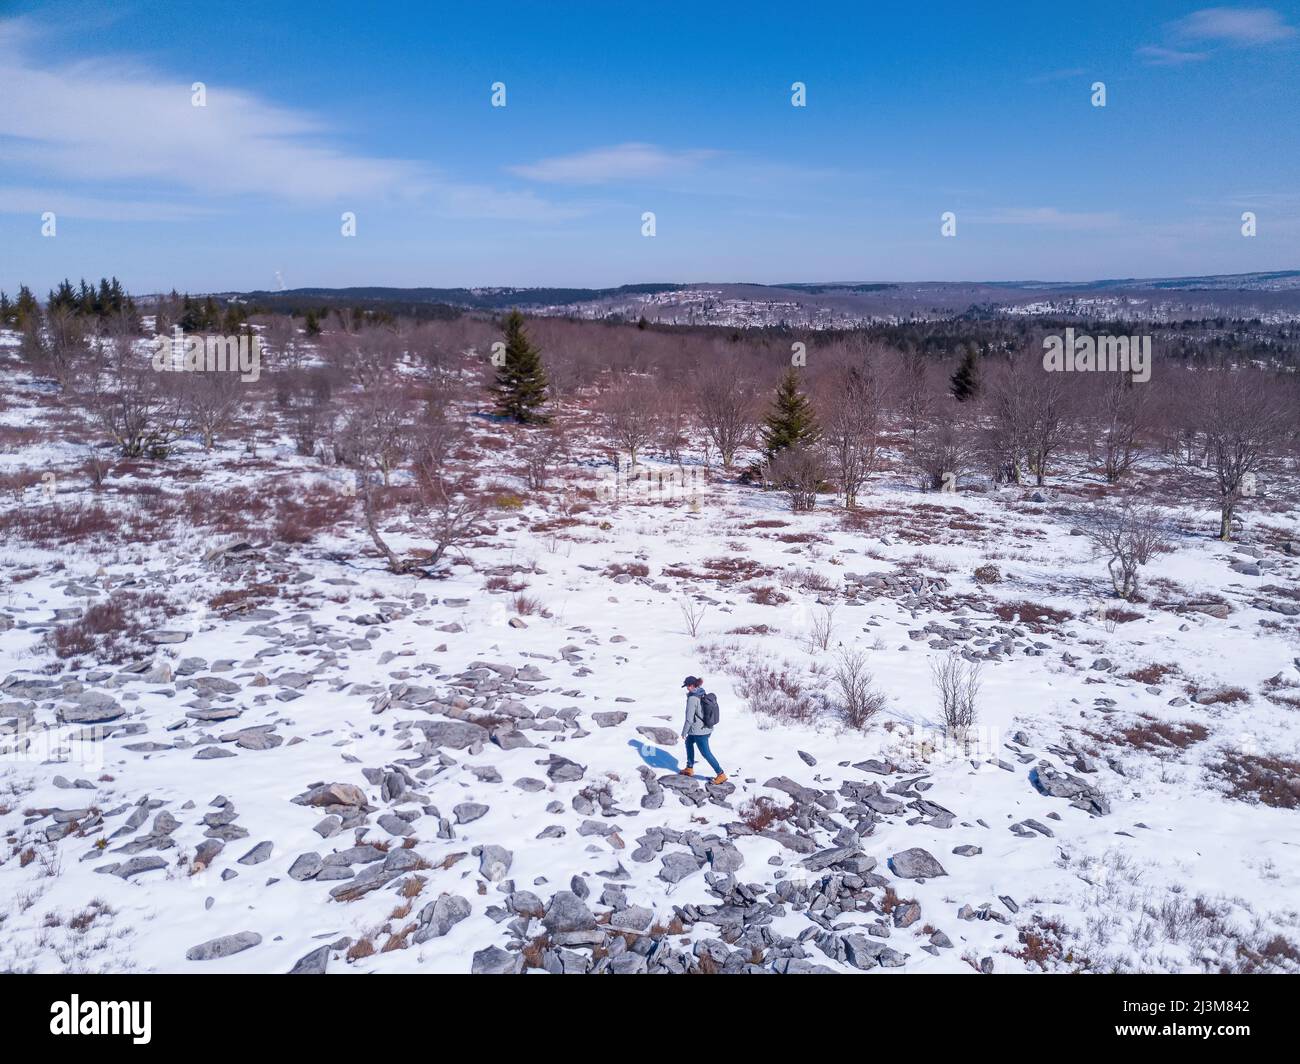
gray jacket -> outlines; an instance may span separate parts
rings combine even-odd
[[[690,693],[687,698],[685,719],[682,734],[683,738],[689,735],[707,735],[711,733],[713,728],[704,724],[701,700],[699,695],[703,693],[703,688],[698,691]]]

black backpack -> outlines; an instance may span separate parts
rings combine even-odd
[[[713,693],[700,692],[699,696],[701,705],[701,716],[704,726],[712,728],[719,723],[720,715],[719,705],[716,697]]]

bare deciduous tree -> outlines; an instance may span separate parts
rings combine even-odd
[[[66,389],[74,379],[79,364],[86,355],[87,336],[83,320],[70,307],[57,306],[49,309],[46,315],[46,328],[48,340],[44,348],[44,370]]]
[[[525,457],[525,479],[530,490],[538,490],[546,487],[556,467],[567,452],[568,446],[566,438],[558,428],[552,426],[533,433],[530,437],[530,446]]]
[[[298,455],[309,456],[315,453],[318,441],[332,430],[336,414],[332,406],[333,391],[329,371],[317,368],[277,373],[277,404],[286,412],[290,430]]]
[[[412,403],[408,396],[396,386],[375,387],[362,394],[347,417],[339,438],[338,445],[346,463],[361,468],[373,469],[381,475],[384,486],[389,486],[392,471],[410,455],[413,439]]]
[[[697,602],[692,599],[688,598],[679,604],[689,634],[693,639],[697,636],[708,608],[705,604]]]
[[[452,491],[443,478],[430,478],[417,472],[417,497],[412,516],[412,522],[417,532],[428,541],[426,565],[436,567],[449,549],[460,546],[478,534],[478,527],[486,511],[483,501],[468,491],[459,493]]]
[[[1141,437],[1149,418],[1149,390],[1146,384],[1133,382],[1128,374],[1116,374],[1105,380],[1095,396],[1094,416],[1099,427],[1101,459],[1107,483],[1115,484],[1137,464],[1140,456]]]
[[[936,370],[930,361],[920,352],[915,351],[895,356],[896,367],[894,372],[897,382],[896,392],[898,412],[905,430],[914,438],[920,434],[929,422],[934,410],[940,391],[936,378]]]
[[[1136,597],[1139,583],[1139,569],[1148,563],[1151,557],[1167,545],[1169,540],[1168,525],[1155,507],[1137,503],[1130,498],[1116,504],[1099,504],[1080,514],[1076,525],[1094,547],[1096,553],[1107,558],[1107,566],[1115,593],[1121,598],[1130,601]]]
[[[1042,486],[1047,475],[1049,463],[1063,447],[1069,431],[1068,414],[1068,386],[1064,380],[1065,374],[1045,371],[1039,364],[1027,362],[1021,371],[1027,375],[1025,393],[1027,418],[1025,423],[1024,454],[1027,467],[1035,477],[1035,484]]]
[[[853,647],[843,647],[838,653],[832,677],[838,689],[840,706],[844,721],[850,728],[863,729],[886,705],[885,696],[875,689],[873,678],[867,667],[866,655]]]
[[[655,439],[659,426],[658,397],[657,390],[648,379],[641,377],[625,377],[615,382],[598,402],[598,410],[605,438],[616,450],[629,455],[631,463],[635,465],[640,452]]]
[[[834,618],[836,610],[833,604],[824,605],[822,612],[812,616],[807,637],[807,648],[810,653],[824,652],[829,650],[835,632]]]
[[[909,464],[920,476],[922,488],[926,490],[954,490],[958,481],[973,470],[973,447],[971,434],[965,421],[957,419],[954,411],[952,418],[937,418],[906,443],[905,452]]]
[[[87,345],[87,355],[79,370],[73,387],[78,401],[94,423],[112,439],[124,458],[164,457],[182,427],[182,408],[175,379],[179,374],[155,371],[150,354],[137,349],[134,336],[122,331],[114,331],[96,338]]]
[[[236,373],[217,371],[186,372],[182,377],[179,389],[186,424],[189,429],[199,433],[205,450],[211,452],[218,436],[232,425],[241,400],[242,383]]]
[[[967,661],[958,651],[954,650],[940,658],[931,661],[932,680],[940,699],[942,718],[947,738],[958,743],[964,742],[968,731],[975,725],[978,716],[977,701],[981,683],[981,663]]]
[[[857,495],[867,477],[876,467],[880,440],[882,409],[882,386],[878,375],[867,368],[851,366],[833,375],[828,393],[818,414],[831,474],[837,482],[846,508],[856,507]]]
[[[984,429],[984,446],[997,483],[1020,484],[1022,475],[1022,468],[1028,443],[1029,421],[1028,401],[1025,393],[1023,373],[1018,372],[1014,362],[1005,362],[996,367],[985,390],[987,417]]]
[[[704,372],[694,390],[694,395],[702,424],[711,444],[717,451],[724,468],[731,469],[740,448],[748,443],[754,430],[754,392],[734,365],[717,364]]]
[[[764,482],[787,495],[793,512],[810,512],[815,508],[818,491],[823,486],[826,476],[826,467],[817,446],[798,444],[777,452],[762,468]]]
[[[1220,509],[1220,540],[1229,541],[1232,537],[1232,522],[1241,501],[1255,493],[1257,475],[1266,468],[1294,415],[1280,395],[1277,386],[1264,372],[1252,369],[1233,369],[1225,367],[1206,373],[1197,398],[1198,419],[1205,442],[1210,474],[1210,493]]]

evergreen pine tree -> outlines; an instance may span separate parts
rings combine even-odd
[[[973,347],[968,349],[955,373],[951,377],[951,392],[960,403],[974,398],[978,395],[980,388],[978,365],[976,352]]]
[[[806,396],[800,391],[798,375],[794,367],[790,367],[780,382],[770,412],[766,415],[763,442],[765,457],[769,460],[779,452],[797,444],[811,443],[817,438],[818,433],[812,408]]]
[[[36,298],[27,285],[21,285],[14,306],[14,326],[20,330],[25,328],[28,322],[37,318],[39,314],[39,305]]]
[[[0,291],[0,326],[7,326],[11,324],[11,320],[15,314],[13,305],[6,292]]]
[[[101,318],[109,316],[116,308],[113,304],[113,297],[106,277],[101,279],[93,304],[94,313]]]
[[[505,348],[504,362],[497,368],[496,380],[492,390],[497,397],[497,413],[523,423],[545,424],[551,419],[538,410],[546,402],[547,382],[539,350],[532,344],[524,330],[524,319],[518,310],[511,310],[504,324]]]

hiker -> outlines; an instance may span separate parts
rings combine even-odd
[[[723,783],[728,779],[709,747],[709,736],[719,718],[718,705],[715,696],[704,691],[702,679],[687,675],[682,685],[688,691],[685,720],[682,734],[685,741],[687,762],[683,775],[694,776],[694,759],[697,748],[716,773],[711,782],[717,786]]]

